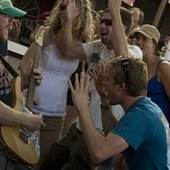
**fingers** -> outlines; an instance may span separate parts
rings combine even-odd
[[[97,66],[97,76],[104,79],[108,71],[108,68],[107,68],[105,63],[99,63]]]
[[[79,88],[85,90],[87,90],[89,85],[89,77],[85,72],[81,72],[80,79],[80,83]]]
[[[37,86],[41,84],[43,78],[42,73],[39,69],[34,69],[33,72],[34,79]]]
[[[69,87],[71,91],[72,94],[74,94],[74,90],[71,80],[69,78]]]
[[[19,29],[21,26],[21,24],[19,20],[17,19],[15,19],[11,24],[14,30],[15,29]]]
[[[69,81],[69,87],[72,93],[75,93],[75,91],[84,90],[88,90],[89,84],[89,74],[88,76],[85,72],[81,72],[80,77],[80,81],[79,78],[78,74],[75,74],[75,81],[74,88],[71,81],[70,79]]]
[[[33,60],[29,60],[31,61],[29,62],[27,67],[25,76],[29,77],[30,73],[31,73],[33,64]]]
[[[40,101],[39,103],[40,99],[38,95],[34,95],[34,97],[33,104],[38,106],[40,103]]]

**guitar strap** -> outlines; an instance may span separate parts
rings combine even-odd
[[[18,77],[19,75],[11,65],[1,56],[0,57],[0,58],[4,66],[8,71],[14,78]]]

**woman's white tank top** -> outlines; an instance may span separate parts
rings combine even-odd
[[[74,73],[78,66],[79,60],[80,59],[70,58],[66,58],[62,57],[59,51],[54,43],[53,43],[48,46],[43,48],[42,49],[41,55],[42,55],[41,61],[41,65],[43,72],[43,77],[42,84],[36,88],[36,92],[39,97],[39,105],[34,107],[33,111],[40,112],[44,115],[49,116],[62,116],[65,114],[67,97],[68,85],[68,81],[72,73]]]

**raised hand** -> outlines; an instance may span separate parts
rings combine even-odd
[[[76,107],[76,108],[80,114],[81,113],[83,112],[81,111],[85,112],[83,111],[88,111],[89,92],[88,88],[89,86],[89,77],[85,72],[81,72],[80,79],[80,81],[77,73],[75,76],[75,86],[74,88],[72,84],[70,79],[69,82],[69,86],[71,91],[73,102]]]
[[[64,27],[68,26],[64,24],[66,24],[66,22],[69,22],[73,27],[73,23],[79,15],[83,12],[84,8],[84,5],[80,5],[76,4],[75,0],[65,0],[63,4],[60,7],[60,16],[63,28]]]
[[[110,13],[118,13],[116,14],[120,13],[121,2],[123,1],[120,0],[108,0],[108,5]]]
[[[13,19],[11,22],[10,26],[11,28],[9,32],[9,36],[13,37],[17,37],[15,38],[19,37],[20,32],[21,28],[21,22],[17,19]]]
[[[94,76],[95,84],[97,90],[101,98],[107,98],[108,93],[106,92],[104,84],[106,75],[108,74],[108,66],[107,68],[105,63],[99,63],[97,66],[97,68],[93,75]]]

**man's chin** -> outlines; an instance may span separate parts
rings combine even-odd
[[[106,45],[107,43],[107,39],[103,38],[101,38],[101,42]]]

